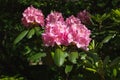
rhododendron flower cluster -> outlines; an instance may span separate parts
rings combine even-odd
[[[84,10],[82,11],[77,14],[77,18],[79,18],[80,19],[82,23],[86,24],[90,24],[91,23],[90,20],[90,13],[88,11]]]
[[[87,49],[87,47],[89,44],[91,40],[90,35],[91,34],[90,30],[89,30],[85,27],[86,26],[82,24],[79,19],[73,16],[70,16],[70,17],[66,19],[66,23],[68,27],[68,33],[69,31],[68,36],[68,43],[70,43],[75,44],[78,48],[82,48]]]
[[[45,28],[45,31],[42,36],[43,37],[43,41],[46,47],[47,46],[62,45],[68,46],[69,45],[75,45],[79,48],[82,48],[87,49],[87,45],[88,46],[91,39],[90,36],[91,33],[90,30],[89,30],[84,26],[86,25],[83,25],[79,19],[73,16],[71,16],[64,21],[62,16],[61,13],[56,12],[52,12],[49,16],[48,14],[47,20],[47,24]],[[55,14],[59,14],[58,16]]]
[[[23,25],[27,27],[32,25],[33,24],[37,24],[43,26],[44,26],[44,16],[42,12],[42,11],[37,9],[32,6],[28,7],[28,8],[24,10],[23,15],[22,21]]]
[[[45,31],[42,36],[44,44],[46,45],[44,46],[53,46],[57,44],[58,45],[68,45],[67,39],[67,35],[68,31],[67,33],[67,27],[64,21],[64,19],[61,13],[57,12],[50,12],[52,13],[48,15],[46,19],[46,22]]]
[[[66,45],[67,46],[68,45],[67,38],[67,33],[68,33],[66,28],[67,28],[65,24],[60,22],[57,22],[53,24],[47,24],[45,30],[45,31],[42,36],[43,37],[43,41],[46,47],[47,46],[53,46],[57,44],[58,45]]]
[[[46,23],[48,24],[51,23],[55,23],[59,21],[63,22],[64,20],[63,15],[62,17],[62,13],[57,12],[53,11],[55,12],[50,12],[52,13],[48,15],[46,19]]]
[[[52,12],[47,16],[46,20],[46,24],[43,23],[45,23],[44,19],[44,15],[43,15],[42,11],[37,9],[32,6],[31,6],[27,8],[23,13],[22,23],[27,27],[35,24],[38,24],[42,26],[46,26],[44,28],[44,33],[42,33],[42,37],[44,45],[47,46],[63,45],[65,46],[74,45],[78,47],[79,48],[87,49],[87,47],[89,44],[91,40],[90,35],[91,34],[90,30],[88,30],[86,26],[81,23],[82,22],[88,21],[89,17],[87,12],[85,11],[81,12],[78,14],[78,18],[77,18],[74,16],[73,15],[69,17],[64,21],[64,19],[62,15],[62,13],[58,12]]]

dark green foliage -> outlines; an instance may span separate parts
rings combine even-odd
[[[119,80],[120,78],[120,0],[78,0],[74,1],[70,0],[0,0],[0,54],[0,80],[54,80]],[[41,34],[43,30],[41,28],[37,27],[30,29],[26,29],[21,23],[22,12],[30,5],[32,5],[36,7],[37,8],[42,10],[45,16],[46,16],[52,11],[58,11],[62,13],[65,17],[67,17],[71,15],[75,15],[76,16],[78,12],[83,10],[85,9],[90,12],[91,16],[91,23],[90,25],[86,25],[92,32],[91,38],[93,39],[90,44],[89,47],[90,51],[86,52],[87,51],[78,50],[79,52],[78,53],[73,51],[72,53],[68,54],[66,54],[67,48],[65,52],[65,50],[57,49],[55,52],[55,48],[51,49],[43,48],[43,45],[41,41]],[[42,57],[48,56],[44,53],[46,49],[47,52],[54,51],[51,57],[50,58],[52,57],[56,65],[48,65],[45,64],[41,65],[39,64],[42,64],[42,59],[44,63],[44,58]],[[62,67],[58,68],[57,65]],[[48,61],[49,63],[49,59],[48,57]]]

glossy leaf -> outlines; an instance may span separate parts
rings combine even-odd
[[[81,59],[81,60],[85,60],[87,56],[88,55],[84,52],[80,52],[79,55]]]
[[[120,10],[116,9],[117,10],[113,10],[114,13],[120,16]]]
[[[89,46],[90,51],[91,50],[94,50],[95,48],[95,40],[92,40]]]
[[[86,68],[86,70],[94,72],[98,72],[94,69],[92,68]]]
[[[28,33],[27,37],[28,39],[32,38],[32,37],[35,33],[35,31],[33,27]]]
[[[61,49],[56,49],[55,53],[54,54],[54,58],[53,58],[56,65],[60,67],[61,66],[62,66],[65,60],[65,56],[66,57],[64,53]]]
[[[20,33],[14,41],[14,44],[17,44],[19,42],[27,35],[28,31],[29,30],[24,30],[24,31]]]
[[[104,43],[108,43],[110,40],[116,36],[116,34],[112,34],[114,35],[109,35],[103,39],[101,43],[99,44],[99,48],[101,48],[102,47]]]
[[[114,67],[113,72],[113,76],[116,77],[117,75],[117,71]]]
[[[107,43],[110,39],[115,37],[115,34],[111,35],[110,35],[104,38],[105,39],[101,42],[103,43]]]
[[[73,67],[72,65],[66,65],[65,69],[65,73],[68,74],[70,71],[71,73],[71,71]]]
[[[45,57],[47,55],[44,53],[38,52],[40,53],[35,53],[35,54],[30,56],[29,59],[30,60],[34,62],[39,62],[40,58]]]
[[[111,15],[104,13],[101,17],[102,22],[103,21],[109,17]]]
[[[73,62],[71,63],[76,63],[76,62],[78,58],[78,52],[71,52],[69,55],[69,61]]]

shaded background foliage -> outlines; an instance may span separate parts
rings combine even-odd
[[[21,76],[22,76],[29,80],[38,80],[42,78],[47,80],[50,79],[52,80],[52,78],[56,73],[56,71],[50,69],[44,65],[40,66],[41,65],[33,66],[29,65],[29,63],[28,59],[29,55],[25,55],[25,52],[27,48],[26,46],[34,47],[32,50],[36,52],[37,52],[36,47],[31,44],[37,44],[40,48],[39,44],[41,43],[36,43],[34,42],[40,39],[35,37],[29,40],[33,42],[30,44],[28,44],[29,42],[26,38],[17,45],[20,47],[15,47],[13,44],[13,42],[16,37],[21,31],[25,29],[22,25],[21,22],[22,13],[28,6],[32,5],[42,10],[45,16],[47,16],[50,12],[55,10],[56,11],[62,12],[65,17],[67,17],[71,15],[77,15],[78,12],[83,10],[85,9],[91,13],[93,17],[92,18],[93,22],[92,25],[88,25],[88,28],[91,29],[92,33],[93,33],[91,36],[95,41],[99,43],[100,42],[107,36],[111,35],[115,35],[115,37],[110,39],[110,41],[103,44],[102,48],[101,48],[97,51],[103,60],[106,56],[110,56],[111,61],[112,60],[119,56],[120,56],[120,46],[119,42],[120,38],[120,17],[116,17],[118,18],[118,21],[114,20],[113,18],[114,18],[116,14],[112,13],[112,10],[119,9],[120,7],[120,0],[75,0],[77,1],[69,0],[23,0],[0,0],[0,46],[0,75],[5,75],[12,76],[18,74],[19,74],[18,77]],[[84,74],[85,73],[87,73],[87,71],[83,69],[79,69],[81,70],[73,70],[72,75],[79,73],[78,71],[79,71]],[[94,76],[94,74],[88,73],[88,75],[90,75]],[[101,18],[104,14],[105,14],[105,17]],[[45,75],[49,77],[44,77]],[[120,72],[118,72],[119,73],[120,75]]]

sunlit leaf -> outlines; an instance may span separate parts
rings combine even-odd
[[[81,58],[81,60],[85,60],[87,55],[88,54],[83,53],[85,52],[80,52],[79,55]]]
[[[99,48],[101,48],[102,47],[104,43],[108,43],[110,40],[116,36],[116,34],[111,34],[113,35],[109,35],[103,39],[101,43],[99,44]]]
[[[28,39],[32,38],[32,37],[35,33],[35,31],[33,27],[28,33],[27,37]]]
[[[71,52],[69,55],[69,61],[73,62],[71,63],[76,63],[76,62],[78,58],[78,52]]]
[[[53,59],[56,65],[60,67],[61,66],[62,66],[65,60],[65,56],[66,57],[64,53],[61,49],[56,49],[55,53],[54,54],[54,58]]]
[[[113,10],[114,13],[120,16],[120,10],[116,9],[117,10]]]
[[[46,56],[46,54],[44,53],[38,52],[40,53],[36,53],[30,56],[29,55],[29,60],[30,60],[34,62],[39,62],[41,60],[39,59]]]
[[[110,15],[105,13],[101,16],[101,20],[103,21],[107,19]]]
[[[94,69],[92,68],[85,68],[86,70],[94,72],[98,72]]]
[[[71,72],[71,71],[73,67],[72,65],[66,65],[65,70],[66,75],[67,73]]]
[[[103,43],[107,43],[110,39],[115,37],[115,34],[111,35],[110,35],[104,38],[105,39],[101,42]]]
[[[117,71],[114,67],[113,72],[113,76],[116,77],[117,75]]]
[[[19,42],[27,35],[28,31],[29,30],[24,30],[24,31],[20,33],[14,41],[14,44],[17,44]]]

